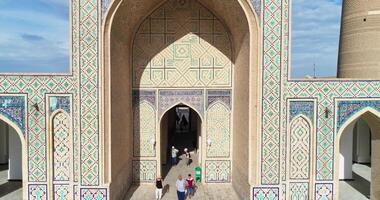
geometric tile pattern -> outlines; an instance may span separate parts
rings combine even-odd
[[[53,157],[53,181],[59,181],[57,182],[66,181],[70,181],[71,173],[72,172],[71,165],[72,165],[71,158],[72,157],[71,153],[72,145],[71,140],[72,136],[70,130],[70,118],[68,114],[64,112],[58,112],[53,118],[53,133],[52,137],[53,139],[52,143]]]
[[[156,178],[157,165],[157,161],[155,160],[143,160],[137,161],[139,160],[135,160],[132,162],[133,172],[133,182],[136,183],[148,182],[152,183]]]
[[[108,198],[107,189],[105,188],[81,188],[80,193],[80,199],[83,200],[107,200]]]
[[[226,104],[230,110],[232,106],[231,101],[231,90],[207,90],[207,103],[206,108],[208,109],[210,105],[212,105],[214,102],[219,101],[224,102],[225,106]]]
[[[289,163],[290,167],[289,168],[290,177],[289,178],[293,180],[297,180],[308,179],[310,174],[310,147],[311,143],[310,139],[311,135],[311,128],[309,123],[304,117],[300,116],[292,120],[290,124],[290,131],[289,135],[290,139],[290,152],[289,159],[290,157]]]
[[[309,183],[291,183],[289,184],[290,190],[290,199],[293,200],[308,200],[309,198]]]
[[[71,109],[71,100],[69,96],[50,96],[48,102],[49,100],[49,106],[50,104],[49,110],[50,108],[49,112],[52,113],[57,110],[60,109],[64,110],[65,112],[70,113]]]
[[[61,200],[72,199],[72,195],[70,193],[70,187],[67,183],[67,185],[53,185],[54,187],[54,199],[59,200]]]
[[[340,101],[343,98],[348,101],[347,99],[352,99],[353,103],[342,104],[344,109],[343,116],[351,116],[362,109],[364,105],[372,108],[376,110],[377,106],[375,102],[380,95],[380,82],[376,81],[293,81],[288,83],[286,94],[287,98],[297,98],[301,99],[308,98],[317,98],[318,105],[317,116],[318,124],[316,138],[316,179],[319,181],[332,181],[333,177],[334,155],[333,157],[334,141],[334,135],[338,125],[341,124],[346,117],[338,117],[333,115],[338,108],[335,108],[335,103]],[[339,123],[335,124],[335,118],[338,118]],[[364,101],[364,103],[359,103],[360,101]],[[354,108],[353,112],[349,110]],[[369,101],[368,97],[371,97]]]
[[[315,200],[332,200],[333,198],[333,184],[331,183],[317,183],[315,187]]]
[[[254,187],[253,190],[253,200],[279,200],[279,188],[275,187],[272,188],[268,187]]]
[[[48,198],[47,185],[40,185],[30,184],[28,187],[28,200],[47,200]]]
[[[133,148],[133,155],[136,157],[154,157],[156,154],[155,146],[156,136],[156,112],[153,106],[149,103],[145,101],[141,101],[139,105],[134,106],[134,118],[133,125],[134,123],[133,131],[134,129],[133,143],[134,147]]]
[[[26,100],[24,96],[13,96],[7,95],[5,96],[0,96],[0,114],[7,118],[17,125],[18,125],[20,129],[21,129],[23,134],[25,134],[25,120],[26,122],[25,115],[26,117],[25,108],[25,102]]]
[[[338,101],[337,110],[337,126],[336,124],[337,130],[336,128],[337,132],[343,124],[353,115],[363,109],[368,108],[372,108],[380,112],[380,101],[378,100],[349,100],[345,101]]]
[[[160,117],[161,116],[169,109],[181,103],[185,104],[189,106],[200,114],[201,119],[202,118],[204,113],[204,94],[203,90],[159,90],[159,99],[158,103],[159,107],[158,111]]]
[[[206,183],[227,183],[231,182],[231,161],[227,160],[206,160],[205,165],[205,179]]]
[[[310,120],[314,119],[314,102],[312,101],[290,101],[289,104],[289,121],[292,121],[294,117],[298,116],[296,115],[302,114],[305,116]]]
[[[100,146],[99,145],[99,105],[99,56],[99,28],[101,23],[101,19],[99,19],[100,6],[98,4],[98,0],[79,0],[80,12],[80,17],[79,22],[80,26],[79,33],[80,37],[79,50],[81,54],[80,59],[80,65],[81,65],[79,78],[80,90],[80,130],[81,154],[80,158],[81,168],[81,185],[94,186],[99,185],[100,172],[99,157]]]
[[[208,158],[213,157],[230,157],[230,140],[231,136],[230,132],[231,132],[230,126],[231,122],[231,117],[229,108],[222,102],[219,101],[214,103],[209,107],[207,111],[206,140],[210,140],[212,144],[206,147],[207,156]]]
[[[143,101],[149,102],[155,109],[156,105],[156,91],[152,90],[133,90],[133,106],[137,106]]]
[[[263,11],[263,35],[264,39],[263,48],[264,56],[263,54],[262,91],[262,109],[264,113],[262,117],[261,139],[262,137],[261,146],[262,150],[261,169],[261,183],[264,185],[268,185],[279,184],[280,178],[280,149],[279,145],[280,141],[280,117],[279,113],[280,109],[281,91],[281,44],[282,46],[281,35],[282,0],[273,0],[271,1],[263,1],[264,10]]]
[[[134,39],[133,48],[133,87],[137,88],[156,87],[230,87],[232,86],[232,67],[231,56],[232,48],[228,33],[222,23],[206,8],[196,1],[190,0],[168,0],[142,22]]]

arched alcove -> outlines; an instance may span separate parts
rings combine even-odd
[[[155,11],[169,1],[153,0],[134,1],[130,0],[115,0],[112,4],[105,19],[104,29],[103,60],[104,90],[104,108],[105,114],[104,118],[105,124],[104,128],[105,138],[105,166],[104,179],[106,183],[110,183],[110,193],[112,199],[117,199],[123,195],[132,182],[132,167],[131,162],[133,158],[133,131],[130,127],[133,127],[133,89],[141,89],[141,79],[144,75],[143,73],[136,76],[133,70],[134,63],[133,57],[135,36],[142,32],[138,30]],[[258,102],[259,64],[259,55],[258,51],[259,41],[258,23],[253,10],[248,1],[240,0],[229,0],[225,1],[213,0],[198,0],[197,2],[216,16],[211,19],[217,18],[227,31],[231,44],[231,60],[233,67],[232,83],[227,88],[232,90],[232,119],[233,141],[232,162],[231,166],[234,186],[240,195],[249,196],[249,183],[256,181],[256,173],[250,173],[249,168],[256,172],[257,162],[254,156],[257,150],[257,140],[253,140],[256,136],[258,111],[257,106]],[[168,46],[162,46],[159,50],[152,48],[152,58]],[[157,92],[154,98],[150,98],[154,106],[157,106]],[[156,89],[148,84],[142,87],[147,90]],[[210,38],[200,37],[212,45]],[[226,51],[219,47],[220,52],[226,55]],[[185,36],[191,30],[183,30]],[[191,86],[185,84],[179,86],[187,88]],[[164,89],[172,89],[167,84]],[[187,0],[179,2],[187,4]],[[208,89],[204,85],[200,88]],[[247,148],[233,148],[244,146]],[[140,80],[137,85],[135,80]]]
[[[0,115],[0,141],[1,161],[0,168],[1,180],[6,181],[1,183],[0,188],[0,197],[6,198],[10,198],[8,195],[12,193],[12,197],[16,197],[21,199],[25,194],[27,192],[26,187],[26,182],[23,178],[27,177],[26,158],[26,150],[25,141],[23,133],[20,128],[16,125],[10,120],[2,115]],[[6,173],[3,173],[3,170],[6,170]]]
[[[380,113],[372,108],[364,108],[349,118],[339,129],[335,141],[335,154],[334,175],[336,191],[335,194],[335,198],[340,199],[344,198],[342,194],[346,195],[350,193],[350,198],[368,198],[375,199],[379,198],[380,193],[379,180],[380,152]],[[371,150],[370,167],[369,172],[362,168],[357,171],[353,172],[353,132],[359,120],[363,120],[368,124],[371,134]],[[343,181],[347,181],[348,187],[343,184],[339,184],[340,179]],[[344,189],[348,189],[351,191],[344,191]],[[367,173],[370,177],[365,177]]]
[[[177,104],[166,111],[160,119],[160,140],[158,143],[160,147],[160,166],[159,173],[161,177],[166,178],[174,164],[170,161],[171,155],[171,148],[174,147],[179,150],[178,154],[178,158],[180,157],[184,158],[184,150],[186,147],[191,154],[193,163],[189,163],[190,167],[185,175],[193,172],[193,167],[201,165],[201,153],[202,149],[201,146],[203,137],[202,136],[202,121],[201,117],[198,112],[189,106],[185,104]],[[177,162],[176,164],[186,165],[188,164],[181,160],[181,163]],[[177,174],[173,175],[177,177]]]

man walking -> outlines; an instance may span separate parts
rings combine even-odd
[[[186,183],[184,179],[183,179],[181,175],[179,175],[177,180],[176,182],[177,194],[178,200],[185,200],[185,193]]]
[[[177,164],[177,155],[179,151],[180,150],[177,150],[173,145],[172,147],[171,154],[172,162],[172,166],[178,165]]]

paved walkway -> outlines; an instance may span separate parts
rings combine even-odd
[[[0,165],[0,200],[21,200],[22,198],[22,182],[20,181],[8,181],[8,166],[6,165]]]
[[[198,200],[240,200],[233,189],[231,184],[216,184],[200,185],[198,182],[196,191],[194,195],[191,199]],[[162,200],[177,200],[175,183],[179,174],[186,178],[187,174],[191,173],[194,177],[194,168],[196,167],[197,159],[198,155],[192,152],[192,157],[195,161],[188,167],[186,164],[184,159],[179,162],[177,166],[171,168],[167,176],[164,181],[164,194]],[[142,185],[140,186],[132,186],[127,195],[125,200],[155,200],[155,185]],[[183,156],[180,157],[183,158]]]
[[[366,200],[370,199],[370,194],[371,172],[371,168],[368,166],[360,164],[354,164],[353,167],[353,179],[355,180],[349,181],[340,181],[339,190],[339,200]]]

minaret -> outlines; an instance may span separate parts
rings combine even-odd
[[[380,0],[343,0],[342,19],[341,27],[340,46],[338,64],[338,78],[350,78],[373,79],[380,79]]]

